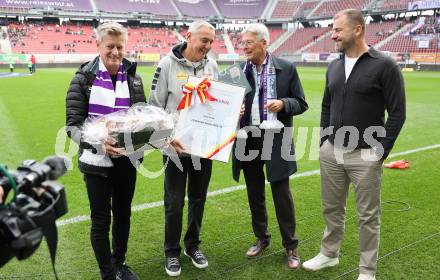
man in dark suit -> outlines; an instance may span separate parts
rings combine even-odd
[[[292,63],[276,57],[269,53],[267,49],[269,42],[269,32],[266,26],[262,24],[252,24],[242,31],[242,37],[243,49],[248,61],[243,65],[243,70],[252,88],[251,92],[246,96],[240,124],[247,132],[247,139],[239,138],[235,144],[233,159],[233,175],[235,180],[239,180],[240,170],[243,170],[251,213],[253,230],[257,239],[255,243],[246,253],[247,258],[257,258],[270,242],[270,235],[268,231],[267,214],[265,202],[265,177],[262,165],[266,165],[267,178],[270,183],[279,226],[287,256],[287,266],[292,269],[299,268],[300,262],[297,250],[298,240],[295,236],[295,222],[294,205],[289,185],[289,176],[296,172],[297,168],[294,156],[294,151],[292,135],[292,116],[301,114],[308,109],[301,84],[295,67]]]

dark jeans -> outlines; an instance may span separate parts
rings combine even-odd
[[[102,279],[114,279],[114,266],[124,262],[126,253],[130,227],[131,204],[135,188],[136,176],[136,170],[127,157],[122,157],[117,159],[113,159],[114,166],[111,171],[109,177],[89,174],[84,174],[84,178],[87,188],[91,214],[91,242],[101,273]],[[113,214],[112,233],[112,244],[113,252],[111,252],[109,237],[109,233],[111,221],[111,213]]]
[[[187,180],[188,178],[188,188],[187,192],[188,198],[188,221],[187,230],[184,239],[185,248],[189,251],[196,249],[201,242],[199,238],[201,229],[205,202],[212,169],[212,160],[201,159],[201,170],[195,170],[190,157],[184,157],[180,159],[183,166],[183,173],[170,158],[165,170],[164,189],[165,223],[165,235],[164,248],[165,256],[170,257],[178,257],[181,251],[180,242],[182,227],[182,218],[185,199]],[[164,164],[168,158],[164,156]]]
[[[264,166],[264,162],[260,158],[262,148],[263,138],[253,138],[251,137],[247,139],[246,150],[259,150],[259,156],[253,160],[247,162],[243,161],[242,166],[245,179],[248,198],[251,213],[253,230],[256,237],[269,243],[271,237],[268,231],[268,221],[265,197],[265,175],[263,170]],[[294,208],[294,204],[289,185],[289,179],[287,178],[279,181],[271,182],[271,189],[280,231],[283,242],[283,246],[287,249],[296,249],[298,245],[298,240],[295,236],[295,229],[296,225]]]

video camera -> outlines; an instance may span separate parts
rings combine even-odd
[[[4,167],[0,166],[0,186],[7,190],[11,189],[13,193],[13,197],[9,203],[0,204],[0,268],[15,256],[20,260],[26,259],[34,253],[41,243],[43,236],[45,236],[47,241],[52,261],[53,269],[54,265],[57,242],[57,232],[55,220],[67,213],[68,211],[64,186],[55,180],[64,174],[67,170],[69,162],[66,158],[54,156],[46,158],[42,163],[33,160],[26,160],[14,171],[10,172]],[[7,194],[2,200],[5,201]]]

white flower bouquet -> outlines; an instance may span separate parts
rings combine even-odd
[[[142,152],[148,149],[166,149],[168,146],[168,139],[173,131],[174,127],[174,117],[161,108],[143,103],[143,104],[138,103],[128,109],[119,111],[98,117],[87,119],[82,129],[82,141],[88,143],[97,149],[99,153],[94,153],[90,150],[84,150],[79,160],[84,163],[99,166],[109,167],[113,166],[112,162],[108,155],[104,154],[101,147],[108,138],[112,138],[115,142],[115,147],[119,148],[123,148],[123,154],[128,156],[135,153]]]

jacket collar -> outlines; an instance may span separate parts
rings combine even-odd
[[[371,57],[376,59],[380,57],[380,52],[375,49],[375,48],[370,46],[367,52],[363,53],[360,57],[366,56],[367,55]],[[340,53],[339,59],[343,60],[345,59],[345,55],[344,53]]]
[[[176,45],[172,48],[171,53],[169,54],[172,58],[176,60],[180,63],[189,67],[192,67],[192,63],[186,59],[183,55],[183,51],[187,48],[187,42],[183,42],[183,43]],[[200,61],[201,63],[197,68],[203,67],[207,64],[208,60],[208,58],[205,54],[205,57]]]
[[[187,47],[187,42],[183,42],[183,43],[177,45],[172,48],[172,52],[177,59],[184,59],[183,52]]]
[[[271,57],[273,67],[278,70],[282,70],[282,68],[279,63],[279,61],[277,57],[273,55],[270,55],[270,59]]]
[[[80,66],[80,71],[81,71],[90,79],[94,79],[99,69],[99,56],[97,56],[94,60],[85,63]],[[127,73],[129,74],[133,74],[136,72],[137,64],[136,62],[132,62],[124,58],[122,62]]]
[[[264,60],[263,64],[268,63],[267,59],[271,59],[272,64],[275,69],[278,70],[282,70],[282,68],[279,63],[279,61],[277,57],[268,52],[267,52],[265,60]],[[251,64],[253,64],[252,62]]]
[[[380,52],[375,49],[376,48],[370,47],[367,52],[369,56],[371,56],[373,58],[379,58],[380,56]]]

